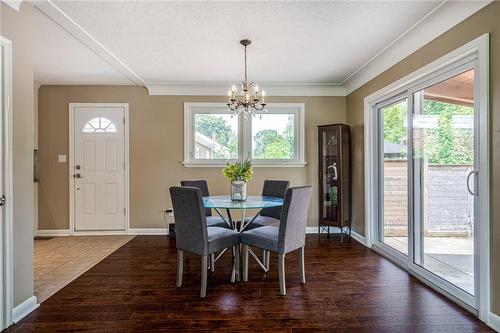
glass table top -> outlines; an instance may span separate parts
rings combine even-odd
[[[254,209],[274,207],[283,206],[283,199],[274,197],[258,196],[247,196],[247,200],[243,202],[233,202],[230,196],[210,196],[206,197],[203,197],[203,203],[205,208],[211,208],[234,209]]]

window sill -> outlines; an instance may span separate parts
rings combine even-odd
[[[263,162],[261,161],[257,162],[253,161],[253,167],[258,168],[265,167],[278,168],[282,168],[297,167],[295,168],[305,167],[307,164],[307,162]],[[204,168],[211,167],[216,167],[218,168],[227,166],[227,162],[214,162],[210,163],[196,162],[187,162],[185,161],[181,163],[186,167],[200,167]]]

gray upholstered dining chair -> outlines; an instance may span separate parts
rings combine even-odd
[[[247,230],[270,225],[279,225],[279,221],[282,207],[275,207],[265,208],[260,211],[258,216],[248,225]],[[287,190],[289,186],[290,182],[286,180],[265,180],[263,185],[262,192],[262,196],[276,197],[280,198],[284,198]],[[268,269],[270,260],[270,252],[266,250],[263,250],[262,257],[262,262],[264,266]],[[250,222],[250,218],[249,220],[246,222]]]
[[[264,226],[271,225],[275,225],[279,224],[281,211],[282,207],[280,206],[278,207],[263,208],[260,212],[258,216],[254,220],[247,228],[248,230]],[[285,180],[265,180],[263,185],[262,192],[262,196],[275,197],[280,198],[284,198],[290,182]]]
[[[183,186],[199,188],[203,197],[206,197],[210,195],[209,192],[208,184],[206,180],[183,180],[179,183]],[[212,216],[212,210],[209,208],[205,208],[205,213],[207,224],[207,226],[228,227],[227,223],[219,216]]]
[[[241,239],[243,258],[243,281],[248,281],[248,247],[253,246],[268,251],[279,254],[279,269],[280,295],[286,295],[285,276],[285,255],[289,252],[300,249],[299,262],[301,283],[305,283],[305,269],[304,256],[305,236],[308,211],[312,190],[311,186],[304,186],[302,187],[292,187],[287,190],[281,212],[279,226],[273,225],[265,226],[249,230],[242,233]]]
[[[208,182],[205,180],[183,180],[180,182],[181,186],[185,186],[199,188],[203,197],[206,197],[210,195],[209,193]],[[209,208],[205,208],[205,213],[207,226],[212,227],[218,227],[227,228],[230,226],[219,216],[212,216],[212,210]],[[210,265],[210,270],[213,272],[215,269],[215,253],[212,253],[209,259]]]
[[[207,281],[208,258],[211,254],[224,249],[232,247],[233,253],[233,265],[231,277],[231,281],[234,282],[237,268],[237,254],[240,255],[237,246],[240,241],[240,234],[232,229],[217,227],[207,227],[205,210],[202,201],[202,194],[199,188],[191,187],[170,187],[170,193],[173,206],[176,229],[177,265],[177,278],[176,287],[182,287],[183,265],[183,258],[184,252],[190,252],[201,256],[201,284],[200,297],[206,297]]]

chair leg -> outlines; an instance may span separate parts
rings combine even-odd
[[[232,255],[233,263],[231,275],[231,283],[234,283],[236,278],[236,271],[240,268],[236,266],[237,264],[236,255],[237,257],[237,247],[238,246],[234,245],[232,247]]]
[[[210,268],[211,272],[214,272],[215,270],[215,253],[212,253],[210,256]]]
[[[242,244],[242,250],[243,272],[243,276],[242,280],[245,282],[249,281],[248,280],[248,245]]]
[[[241,277],[240,262],[240,245],[236,245],[236,256],[235,260],[236,264],[235,274],[236,278],[236,281],[241,281]]]
[[[271,253],[270,251],[266,251],[266,262],[265,266],[267,270],[269,270],[270,262],[270,253]]]
[[[280,290],[280,294],[282,295],[286,295],[285,275],[285,254],[279,254],[279,276]]]
[[[305,282],[305,266],[304,255],[304,251],[305,247],[301,247],[299,250],[299,259],[300,275],[301,283],[304,284]]]
[[[176,287],[178,287],[178,288],[182,286],[183,268],[183,251],[178,249],[177,252],[177,274]]]
[[[266,254],[267,251],[266,250],[262,250],[262,256],[261,258],[262,264],[265,266],[263,267],[267,267],[266,262],[267,257]]]
[[[206,296],[207,287],[208,263],[208,256],[205,255],[201,257],[201,282],[200,297],[203,298]]]

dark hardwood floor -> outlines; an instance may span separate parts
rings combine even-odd
[[[230,284],[230,258],[228,254],[217,264],[215,273],[209,273],[208,291],[206,299],[199,299],[200,259],[196,255],[186,259],[183,288],[175,288],[176,266],[175,243],[164,236],[138,236],[47,300],[36,310],[16,325],[9,328],[8,332],[171,332],[185,331],[226,332],[484,332],[491,331],[472,315],[425,286],[392,263],[351,239],[342,244],[336,239],[319,238],[310,234],[307,238],[306,253],[306,285],[299,284],[297,253],[291,253],[286,260],[287,296],[279,296],[277,257],[271,256],[271,270],[267,275],[258,270],[257,265],[250,260],[249,282]]]

